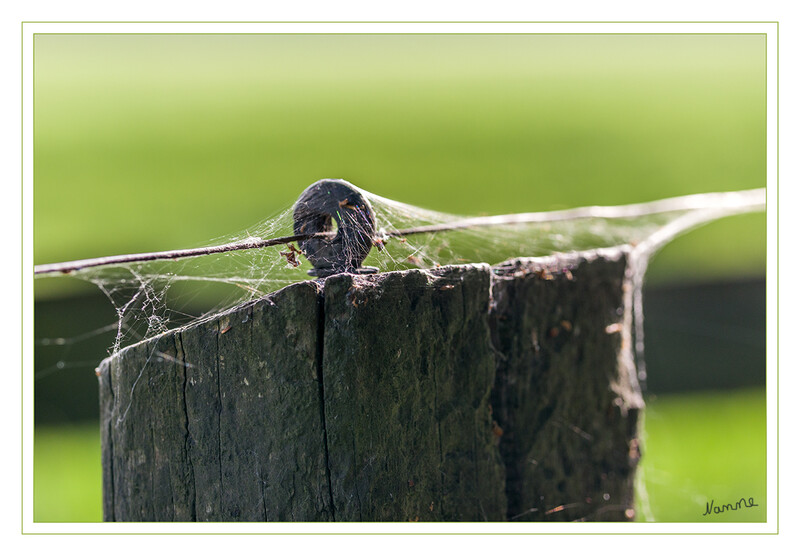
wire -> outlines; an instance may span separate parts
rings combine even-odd
[[[594,206],[547,212],[510,214],[462,219],[454,222],[422,226],[398,230],[391,230],[381,233],[385,237],[401,237],[415,234],[444,232],[462,229],[522,224],[540,223],[593,218],[609,219],[622,218],[633,218],[669,212],[704,209],[712,209],[730,214],[764,208],[766,200],[766,190],[762,188],[735,192],[697,194],[637,204],[618,206]],[[266,239],[249,238],[241,241],[214,246],[179,250],[112,256],[40,265],[35,266],[34,275],[60,273],[65,274],[92,267],[159,260],[171,260],[241,250],[262,248],[315,238],[333,237],[335,232],[322,232],[314,234],[297,235]]]
[[[37,275],[42,274],[61,273],[65,274],[91,267],[123,264],[135,262],[145,262],[159,260],[171,260],[240,250],[253,249],[285,244],[315,237],[326,237],[333,234],[327,233],[297,235],[266,239],[249,238],[246,240],[214,246],[198,248],[113,256],[39,265],[35,266],[34,273]]]

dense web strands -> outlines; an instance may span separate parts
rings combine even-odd
[[[111,352],[181,325],[207,319],[228,308],[260,298],[284,286],[341,271],[368,273],[481,262],[495,264],[515,257],[529,257],[627,244],[635,246],[637,273],[644,273],[648,258],[662,245],[686,230],[724,216],[764,209],[765,189],[696,195],[641,204],[613,207],[588,207],[554,212],[530,213],[470,218],[426,210],[374,195],[342,180],[321,180],[307,189],[324,183],[341,196],[329,201],[302,197],[290,208],[241,233],[217,239],[193,249],[105,258],[37,266],[36,275],[66,274],[95,284],[109,299],[117,312],[117,333]],[[305,227],[298,223],[298,214],[305,217]]]

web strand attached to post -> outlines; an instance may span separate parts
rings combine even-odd
[[[468,218],[440,224],[432,224],[403,229],[385,231],[376,240],[420,234],[429,234],[476,228],[533,224],[595,218],[606,219],[638,218],[668,212],[718,208],[721,217],[730,214],[737,209],[747,212],[764,206],[764,190],[757,189],[738,193],[721,193],[701,194],[646,203],[620,206],[595,206],[549,212],[525,213]],[[68,273],[98,266],[122,265],[130,263],[180,259],[248,249],[259,249],[316,238],[329,238],[335,235],[332,231],[312,234],[302,234],[266,239],[251,237],[220,245],[187,249],[104,257],[39,265],[35,266],[34,274]],[[695,216],[701,222],[719,217],[712,214],[711,218]],[[667,233],[666,241],[672,236]]]
[[[377,196],[356,188],[375,213],[374,237],[367,238],[373,247],[363,262],[383,272],[413,268],[429,268],[451,264],[482,263],[496,264],[505,260],[628,244],[635,245],[642,274],[651,254],[671,238],[701,224],[727,215],[764,210],[766,190],[701,194],[623,206],[594,206],[555,211],[472,217],[463,217],[424,209]],[[146,339],[174,327],[208,319],[233,306],[258,299],[286,285],[307,279],[312,266],[295,246],[312,238],[333,242],[342,231],[333,229],[331,222],[320,224],[321,233],[296,233],[293,213],[297,205],[245,232],[197,248],[115,256],[35,266],[36,277],[68,275],[95,284],[111,302],[118,316],[117,335],[110,352],[114,353],[126,345]],[[340,220],[352,206],[345,198],[338,204],[342,212],[333,216]],[[362,247],[365,238],[357,237]]]

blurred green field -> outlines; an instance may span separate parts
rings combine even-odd
[[[690,394],[660,396],[648,402],[645,418],[643,455],[640,471],[644,488],[637,491],[637,512],[639,521],[650,519],[659,522],[766,522],[766,406],[765,393],[761,388],[724,392],[702,392]],[[734,504],[742,497],[755,499],[756,507],[704,516],[707,504],[714,500],[715,505]]]
[[[99,424],[89,423],[80,425],[44,426],[36,427],[34,437],[34,522],[102,522],[102,485]]]
[[[35,42],[34,199],[35,263],[43,263],[115,254],[189,247],[242,230],[290,206],[306,186],[322,177],[341,177],[382,196],[444,212],[474,214],[545,210],[584,205],[633,203],[684,194],[764,187],[766,176],[765,38],[759,35],[37,35]],[[694,234],[675,252],[668,250],[651,270],[651,280],[739,273],[762,274],[764,266],[765,221],[762,213],[714,224]],[[36,296],[58,295],[77,287],[74,280],[37,280]]]
[[[644,456],[641,462],[637,509],[638,521],[653,520],[657,522],[763,522],[766,518],[766,410],[764,390],[756,389],[689,395],[662,396],[648,403],[644,432]],[[34,501],[34,520],[38,522],[93,522],[102,520],[99,428],[95,423],[90,425],[38,427],[35,434]],[[715,500],[717,504],[736,503],[741,497],[752,498],[759,506],[711,516],[703,516],[708,501]]]
[[[344,178],[371,192],[425,208],[460,214],[503,213],[640,202],[685,194],[766,186],[766,43],[764,35],[86,35],[37,34],[34,55],[34,259],[37,264],[92,257],[197,246],[242,231],[290,206],[305,187],[323,177]],[[748,393],[659,398],[648,407],[644,468],[651,517],[659,521],[699,521],[707,499],[735,502],[740,496],[754,496],[760,507],[725,515],[723,519],[764,520],[764,391]],[[91,521],[100,519],[99,439],[94,427],[38,426],[35,443],[35,520]],[[649,284],[765,275],[766,222],[764,213],[724,219],[675,240],[654,258],[647,275]],[[76,295],[92,287],[71,278],[37,279],[36,301]],[[36,326],[69,321],[54,337],[75,337],[85,310],[57,316],[35,308]],[[91,360],[74,345],[66,363]],[[81,399],[59,388],[52,399]]]

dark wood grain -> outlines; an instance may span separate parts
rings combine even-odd
[[[639,457],[638,416],[644,405],[634,371],[630,345],[629,306],[625,294],[632,288],[624,252],[605,251],[597,253],[565,255],[516,262],[498,267],[493,291],[492,330],[497,353],[497,377],[492,396],[495,417],[503,432],[500,450],[506,465],[508,516],[510,520],[561,521],[588,520],[627,520],[633,518],[633,482]]]
[[[630,354],[630,283],[626,248],[514,261],[497,266],[469,265],[358,276],[344,273],[321,281],[296,284],[207,321],[128,347],[99,367],[105,521],[394,521],[632,520],[634,474],[638,460],[637,419],[643,406]]]

